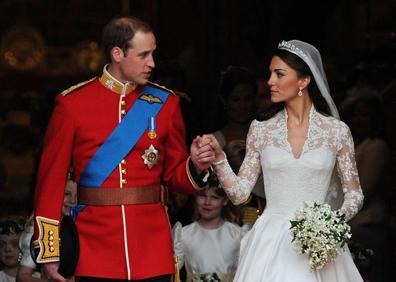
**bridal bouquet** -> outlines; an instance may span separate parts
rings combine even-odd
[[[299,254],[307,254],[309,257],[309,263],[311,271],[319,270],[328,262],[335,259],[340,249],[345,247],[351,237],[350,227],[345,220],[344,215],[339,215],[337,211],[332,211],[330,206],[327,204],[319,204],[315,203],[311,204],[306,203],[304,208],[297,211],[294,218],[290,220],[291,226],[290,228],[294,239],[292,241],[296,247]]]

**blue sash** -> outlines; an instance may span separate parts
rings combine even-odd
[[[92,188],[99,188],[107,178],[119,164],[124,157],[131,151],[146,130],[148,123],[150,117],[155,117],[161,109],[170,94],[167,91],[147,84],[133,106],[107,139],[96,152],[91,159],[82,174],[79,183],[80,186]],[[75,218],[77,212],[83,209],[85,205],[78,205],[71,210],[71,215]]]

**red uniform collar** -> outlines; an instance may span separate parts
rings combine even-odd
[[[118,80],[111,75],[107,70],[108,65],[104,65],[103,73],[99,80],[103,86],[118,94],[125,95],[131,92],[136,89],[137,85],[136,83],[131,82],[123,83]]]

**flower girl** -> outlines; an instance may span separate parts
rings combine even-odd
[[[176,223],[173,229],[174,246],[179,268],[185,266],[188,282],[208,281],[220,281],[231,282],[234,276],[237,264],[240,242],[244,232],[244,228],[230,222],[229,219],[229,202],[225,193],[222,188],[218,186],[216,178],[209,186],[196,193],[195,198],[195,221],[189,225],[182,227],[180,223]]]

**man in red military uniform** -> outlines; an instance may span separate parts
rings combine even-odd
[[[43,263],[43,271],[51,281],[67,281],[58,273],[59,263],[59,222],[66,179],[71,163],[74,169],[76,182],[79,183],[78,192],[79,209],[75,219],[80,245],[80,253],[75,275],[79,281],[116,280],[169,281],[175,265],[169,225],[166,209],[161,198],[161,189],[163,185],[184,193],[192,193],[204,185],[205,173],[215,157],[208,144],[199,144],[196,139],[191,146],[189,158],[185,143],[185,130],[179,106],[179,99],[167,90],[148,82],[151,72],[155,65],[153,55],[156,45],[154,34],[147,24],[135,18],[114,18],[105,28],[103,34],[103,46],[110,63],[104,69],[102,76],[72,87],[56,98],[56,105],[47,130],[39,171],[35,199],[35,241],[33,245],[40,249],[36,262]]]

